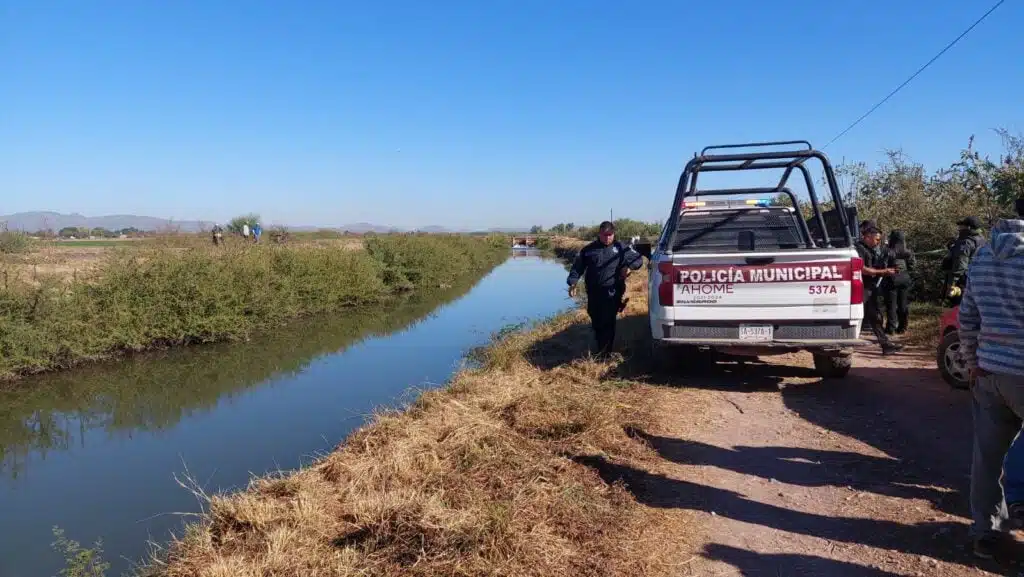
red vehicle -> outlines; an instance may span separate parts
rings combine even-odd
[[[960,348],[958,316],[959,307],[956,306],[945,311],[940,320],[940,339],[937,351],[937,365],[943,379],[952,387],[958,389],[969,389],[969,372],[967,367],[960,356]]]

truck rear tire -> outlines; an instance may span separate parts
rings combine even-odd
[[[837,356],[832,356],[821,354],[813,354],[814,367],[817,373],[822,377],[827,379],[836,378],[845,378],[852,368],[852,354],[845,354]]]

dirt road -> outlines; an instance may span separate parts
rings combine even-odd
[[[971,419],[968,393],[950,389],[939,378],[927,350],[884,359],[874,354],[861,355],[848,379],[822,382],[810,371],[810,358],[796,355],[743,364],[723,364],[704,377],[654,376],[648,385],[660,409],[653,430],[634,432],[653,447],[660,458],[644,469],[608,463],[597,466],[603,477],[623,479],[639,502],[661,511],[686,545],[677,556],[677,575],[722,576],[783,576],[1004,575],[1008,569],[991,562],[977,563],[965,546],[969,513],[966,496],[971,445]]]

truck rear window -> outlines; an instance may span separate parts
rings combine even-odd
[[[680,216],[671,242],[672,252],[695,252],[699,253],[722,252],[776,251],[780,250],[804,248],[806,244],[794,213],[782,207],[761,207],[723,210],[686,210]]]

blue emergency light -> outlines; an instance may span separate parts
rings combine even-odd
[[[771,199],[748,199],[746,200],[722,200],[700,201],[685,201],[681,204],[683,209],[703,208],[706,207],[725,206],[730,207],[740,205],[748,206],[767,207],[771,206]]]

